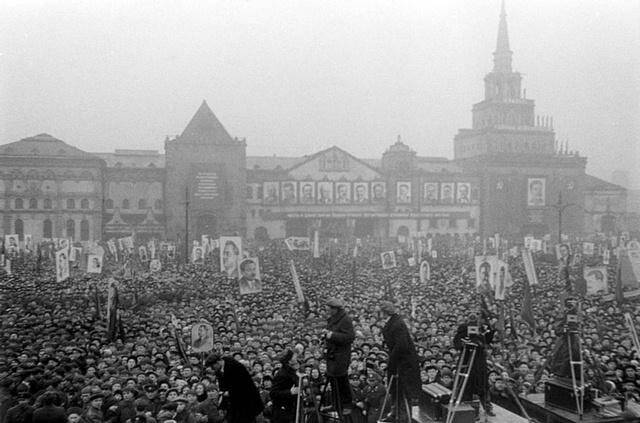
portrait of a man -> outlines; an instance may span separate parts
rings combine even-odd
[[[64,281],[69,278],[69,266],[67,249],[63,249],[56,252],[56,281],[60,282]]]
[[[282,192],[281,190],[282,198],[282,204],[285,205],[296,204],[297,202],[296,182],[291,181],[287,181],[282,183]]]
[[[366,203],[368,200],[368,187],[366,182],[362,182],[358,183],[354,183],[354,203],[359,204]]]
[[[300,204],[314,204],[315,200],[315,188],[313,182],[302,182],[300,190]]]
[[[278,203],[279,193],[279,187],[278,182],[264,182],[264,187],[263,191],[264,197],[264,203],[269,205],[273,205]]]
[[[469,204],[470,202],[470,184],[468,183],[457,183],[457,203],[460,204]]]
[[[424,184],[424,190],[423,199],[425,203],[430,203],[428,204],[436,203],[438,199],[438,183],[430,182],[428,182]]]
[[[372,195],[371,193],[371,198],[374,203],[378,203],[383,202],[386,200],[386,184],[383,182],[375,182],[371,184]]]
[[[204,260],[204,251],[203,247],[198,246],[194,246],[192,250],[192,263],[202,263]]]
[[[18,235],[6,235],[5,238],[5,249],[7,254],[10,255],[14,255],[18,253],[19,247],[19,241]]]
[[[545,182],[546,182],[544,178],[528,178],[527,204],[531,207],[541,207],[545,206],[546,201],[545,200]]]
[[[441,186],[441,192],[440,199],[441,197],[441,202],[445,204],[453,204],[454,200],[454,184],[452,183],[442,183]]]
[[[351,203],[350,183],[340,182],[336,184],[336,204],[347,204]]]
[[[222,273],[224,273],[230,278],[238,278],[238,267],[241,256],[241,237],[220,237],[220,266]]]
[[[598,294],[604,294],[608,293],[608,287],[607,280],[606,267],[584,267],[584,278],[586,282],[586,288],[587,294],[595,295]]]
[[[318,182],[318,204],[333,204],[333,182]]]
[[[207,352],[212,350],[214,345],[213,334],[213,329],[211,325],[207,323],[197,323],[193,325],[191,334],[192,344],[192,348],[194,352]]]
[[[398,204],[411,204],[411,182],[397,182],[397,197],[396,199]]]
[[[102,256],[100,255],[95,254],[91,254],[88,256],[87,263],[87,273],[101,273],[102,271]]]
[[[563,243],[564,244],[560,244],[556,245],[556,257],[559,262],[564,265],[568,264],[571,252],[571,248],[570,245]]]
[[[380,254],[381,258],[382,268],[384,269],[388,269],[396,267],[396,260],[394,251],[388,251]]]
[[[262,283],[260,278],[258,260],[257,258],[248,258],[240,261],[239,272],[240,276],[239,281],[239,289],[241,295],[253,294],[262,292]]]

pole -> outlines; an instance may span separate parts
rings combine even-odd
[[[189,190],[188,185],[185,189],[185,263],[188,262],[189,252]]]
[[[558,243],[561,244],[562,242],[562,237],[561,239],[562,231],[562,214],[563,210],[562,203],[562,192],[559,192],[558,205]]]

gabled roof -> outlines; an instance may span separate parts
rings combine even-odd
[[[585,190],[592,191],[625,191],[626,189],[620,185],[614,184],[588,174],[585,177]]]
[[[307,163],[314,160],[318,157],[327,152],[332,150],[336,150],[348,156],[349,158],[378,173],[380,173],[380,170],[373,166],[371,164],[364,160],[356,157],[350,153],[336,146],[333,146],[326,149],[317,152],[309,156],[307,156],[300,162],[294,165],[286,170],[290,171]]]
[[[0,146],[0,155],[9,156],[27,156],[31,157],[38,156],[63,158],[90,159],[99,159],[98,157],[70,145],[46,133],[42,133],[35,136],[22,139],[18,141]]]
[[[208,142],[218,144],[223,144],[234,143],[234,141],[210,108],[204,99],[202,103],[180,136],[179,141],[184,142],[199,143]]]
[[[274,156],[246,156],[246,169],[265,170],[274,170],[279,167],[281,169],[288,169],[293,166],[304,161],[306,157],[288,157],[272,155]]]

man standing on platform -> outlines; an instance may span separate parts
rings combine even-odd
[[[344,305],[342,301],[336,298],[330,298],[326,303],[329,316],[327,322],[327,327],[324,333],[326,348],[326,360],[327,368],[326,372],[332,391],[334,407],[340,405],[344,414],[350,414],[352,407],[352,396],[350,384],[348,378],[348,369],[351,357],[351,345],[355,337],[352,321],[344,309]]]
[[[388,318],[382,332],[385,344],[389,351],[387,373],[389,382],[395,376],[388,390],[394,397],[398,393],[397,398],[393,399],[391,412],[381,422],[394,422],[405,410],[404,403],[405,398],[412,409],[412,414],[416,411],[412,408],[417,407],[421,389],[420,372],[418,358],[415,346],[408,329],[393,303],[389,301],[383,301],[380,306],[381,312]]]

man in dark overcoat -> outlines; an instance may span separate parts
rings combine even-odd
[[[490,416],[494,416],[491,403],[489,398],[486,348],[492,342],[495,331],[485,325],[480,325],[476,314],[471,313],[468,317],[467,322],[460,325],[459,326],[453,340],[453,345],[457,350],[462,351],[465,343],[470,343],[475,347],[471,348],[467,347],[465,357],[460,357],[467,362],[470,358],[473,349],[476,350],[473,363],[462,399],[464,401],[471,401],[474,394],[478,396],[486,414]]]
[[[330,298],[327,302],[327,308],[329,316],[327,320],[327,327],[324,332],[326,348],[326,361],[327,367],[326,374],[331,385],[331,389],[334,396],[334,405],[338,405],[338,400],[344,414],[349,414],[353,407],[352,393],[348,378],[348,370],[351,358],[351,347],[352,343],[355,338],[355,334],[352,321],[344,309],[344,305],[342,301],[336,298]]]
[[[273,380],[273,385],[270,391],[270,396],[273,403],[273,416],[272,423],[293,423],[296,415],[296,409],[299,392],[299,379],[296,370],[300,367],[297,359],[297,355],[290,350],[286,350],[280,359],[282,366],[276,374]]]
[[[421,390],[419,362],[415,346],[407,326],[399,314],[394,304],[389,301],[383,301],[380,306],[381,312],[388,318],[382,330],[383,340],[389,351],[387,374],[389,381],[392,376],[396,376],[390,386],[390,392],[394,394],[397,392],[397,396],[392,403],[392,410],[383,421],[392,421],[405,410],[404,399],[407,399],[411,407],[417,406]]]
[[[214,353],[207,358],[205,367],[214,369],[219,382],[220,390],[227,399],[227,423],[251,423],[255,422],[257,416],[263,411],[264,405],[258,390],[246,367],[233,358],[219,355]]]

